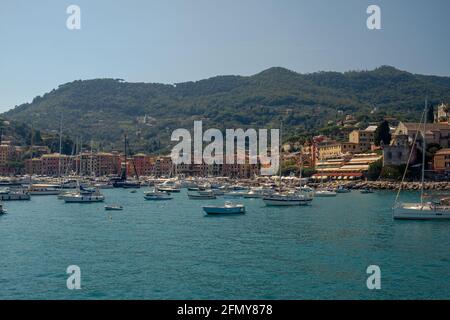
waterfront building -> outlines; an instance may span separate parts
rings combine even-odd
[[[48,176],[58,176],[59,174],[63,175],[69,173],[72,168],[72,161],[73,159],[69,156],[63,154],[56,153],[52,154],[43,155],[41,158],[42,163],[41,164],[41,174]]]
[[[426,128],[425,137],[427,145],[433,144],[437,144],[444,148],[450,148],[450,123],[427,123]],[[424,125],[419,123],[414,123],[400,122],[394,134],[395,136],[404,135],[408,136],[409,143],[413,143],[415,137],[418,131],[421,131],[416,141],[416,144],[419,149],[421,149],[422,143],[422,137],[423,133]]]
[[[433,167],[435,171],[435,172],[440,173],[449,174],[450,172],[450,148],[446,148],[440,150],[435,153],[433,161]]]
[[[348,153],[352,154],[361,152],[360,146],[358,143],[348,142],[330,142],[324,143],[318,145],[318,149],[319,159],[330,159],[340,157]]]
[[[450,105],[442,103],[442,104],[438,106],[437,113],[435,116],[435,122],[438,123],[450,123]]]
[[[408,139],[407,135],[402,134],[400,135],[394,135],[391,141],[390,145],[383,146],[383,166],[397,166],[407,164],[411,149]],[[414,151],[411,157],[411,163],[414,163],[416,156],[416,150],[414,147]]]
[[[363,130],[356,130],[352,131],[349,135],[349,142],[359,144],[360,153],[361,152],[365,152],[371,150],[372,146],[374,145],[375,139],[375,131],[377,128],[377,126],[370,126]]]

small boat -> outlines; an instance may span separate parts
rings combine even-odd
[[[131,193],[137,193],[137,190],[133,190],[131,191],[129,192]]]
[[[351,190],[343,186],[339,186],[336,190],[337,193],[350,193],[351,191]]]
[[[224,206],[204,206],[203,209],[207,215],[211,215],[230,214],[245,214],[245,206],[242,204],[234,204],[230,202],[225,202]]]
[[[226,197],[235,198],[239,197],[243,197],[248,194],[248,192],[247,190],[243,191],[239,190],[237,191],[233,191],[224,193],[225,198]]]
[[[333,197],[337,196],[337,192],[325,189],[318,189],[320,190],[316,190],[314,196],[317,197]]]
[[[105,205],[105,210],[110,211],[118,211],[123,210],[123,206],[116,204],[113,204],[109,205]]]
[[[259,189],[253,188],[255,189],[252,189],[248,192],[243,195],[244,198],[251,198],[249,199],[256,198],[262,198],[264,195],[264,191],[265,190],[257,188]]]
[[[29,187],[28,192],[31,195],[58,195],[60,192],[60,186],[47,184],[34,184]]]
[[[159,185],[161,186],[157,186],[157,190],[162,192],[177,193],[181,192],[181,189],[177,187],[173,186],[165,186]]]
[[[0,190],[0,201],[4,201],[23,200],[30,200],[31,198],[30,194],[22,189],[14,190],[10,190],[10,188],[4,188]]]
[[[309,204],[307,199],[304,195],[293,193],[275,193],[271,195],[263,197],[263,200],[267,207],[268,206],[298,206],[305,205]]]
[[[92,193],[84,193],[80,191],[64,196],[63,199],[66,203],[84,203],[101,202],[105,200],[105,197],[100,193],[99,189],[96,189],[96,191]]]
[[[147,200],[170,200],[174,198],[169,193],[156,190],[152,190],[154,191],[151,191],[144,193],[144,198]]]
[[[0,203],[0,215],[6,214],[7,212],[7,211],[4,207],[2,203]]]
[[[188,198],[194,200],[206,199],[204,200],[212,199],[216,199],[216,195],[211,191],[199,191],[195,192],[192,192],[188,193]]]
[[[359,192],[362,194],[370,194],[375,192],[373,190],[369,188],[364,188],[366,189],[363,189]]]

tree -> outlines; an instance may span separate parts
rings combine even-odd
[[[367,178],[370,180],[376,180],[379,178],[382,171],[383,164],[381,159],[369,165],[369,168],[367,174]]]
[[[433,105],[430,105],[427,110],[427,122],[429,123],[433,123],[434,121],[434,109]]]
[[[389,125],[388,121],[384,120],[377,128],[374,135],[374,142],[376,146],[380,146],[382,141],[384,145],[389,145],[391,140],[390,128]]]

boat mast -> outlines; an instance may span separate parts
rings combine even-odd
[[[125,133],[124,138],[124,174],[123,174],[125,182],[127,179],[127,136]]]
[[[426,157],[426,133],[427,113],[427,108],[428,110],[427,103],[427,97],[425,101],[424,120],[424,126],[422,134],[423,141],[422,160],[422,165],[421,184],[421,205],[423,209],[424,195],[424,186]]]
[[[58,165],[58,175],[59,179],[61,180],[61,165],[62,147],[62,126],[63,114],[61,114],[60,120],[60,124],[59,141],[59,155],[58,160],[59,158]],[[60,180],[60,183],[62,182]]]
[[[281,193],[281,182],[282,158],[282,144],[283,126],[283,120],[281,117],[280,126],[280,133],[279,150],[279,187]]]

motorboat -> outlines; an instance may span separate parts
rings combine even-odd
[[[159,185],[158,187],[157,185],[157,190],[163,192],[173,193],[177,193],[181,192],[181,190],[180,188],[176,186],[164,185]]]
[[[375,192],[373,190],[369,188],[364,188],[366,189],[363,189],[359,192],[362,194],[370,194]]]
[[[232,214],[245,214],[245,206],[242,204],[234,204],[230,202],[224,202],[226,203],[222,206],[204,206],[203,208],[204,212],[208,215],[213,215]]]
[[[350,193],[351,191],[351,190],[343,186],[339,186],[336,190],[337,193]]]
[[[269,196],[265,196],[264,195],[263,200],[267,207],[268,206],[297,206],[305,205],[309,204],[307,198],[303,195],[296,193],[275,193]]]
[[[80,191],[64,196],[63,199],[66,203],[84,203],[101,202],[105,200],[105,197],[100,193],[99,189],[96,189],[95,192],[91,193],[84,193]]]
[[[314,197],[336,197],[338,192],[330,190],[326,189],[318,189],[320,190],[316,190],[314,194]]]
[[[157,190],[153,190],[144,193],[144,198],[147,200],[170,200],[174,198],[167,192]]]
[[[239,197],[243,197],[248,194],[248,190],[242,189],[243,190],[238,190],[229,192],[225,192],[224,195],[226,197],[235,198]]]
[[[47,184],[32,184],[28,189],[28,193],[31,195],[58,195],[60,192],[60,186]]]
[[[216,199],[216,196],[211,190],[207,190],[205,191],[189,192],[188,194],[188,198],[190,199],[197,200],[206,199],[204,200],[212,199]]]
[[[110,211],[119,211],[123,210],[123,206],[116,204],[113,204],[109,205],[105,205],[105,210]]]
[[[30,200],[31,198],[30,194],[26,191],[22,189],[11,190],[10,188],[4,188],[0,190],[0,201],[5,201],[24,200]]]

